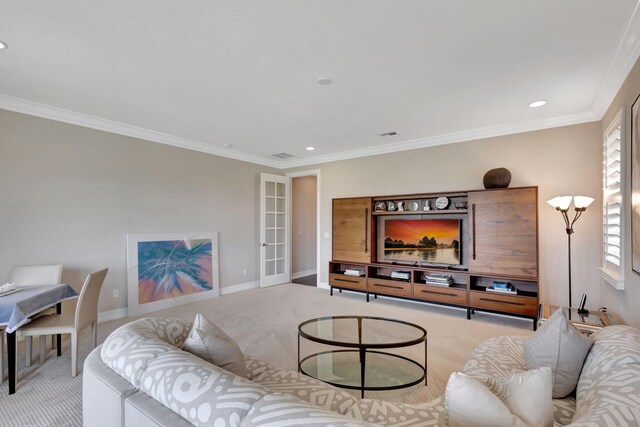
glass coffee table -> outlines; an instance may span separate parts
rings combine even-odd
[[[424,380],[427,385],[426,369],[427,361],[427,331],[423,328],[408,322],[388,318],[357,316],[334,316],[308,320],[300,324],[298,330],[298,370],[303,374],[335,386],[350,389],[360,390],[363,398],[365,391],[378,391],[399,389],[415,385]],[[424,365],[407,357],[380,350],[399,348],[417,345],[424,342]],[[341,348],[332,350],[315,352],[301,359],[300,347],[301,337],[313,342]]]

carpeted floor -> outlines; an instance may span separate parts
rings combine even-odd
[[[263,289],[250,290],[154,313],[157,317],[174,317],[192,320],[196,312],[201,312],[216,323],[238,342],[243,351],[266,361],[275,367],[295,370],[297,353],[297,327],[302,321],[312,318],[331,315],[364,315],[390,317],[415,323],[428,330],[428,386],[421,384],[405,389],[386,392],[368,392],[365,397],[412,403],[426,402],[443,394],[450,373],[461,369],[469,354],[479,343],[492,336],[508,334],[515,335],[530,335],[531,321],[522,319],[478,313],[468,322],[465,310],[392,299],[379,298],[367,304],[362,294],[342,292],[330,298],[328,290],[290,284]],[[37,344],[34,344],[34,363],[28,369],[24,365],[24,353],[19,345],[19,377],[16,394],[9,396],[6,382],[0,386],[0,426],[82,426],[82,372],[75,379],[70,376],[69,342],[65,341],[63,345],[64,354],[59,359],[51,349],[44,364],[39,364]],[[113,330],[133,319],[129,318],[99,324],[99,344]],[[424,346],[403,349],[401,353],[422,362],[424,358]],[[89,349],[88,330],[82,334],[80,349],[80,364],[84,361]],[[303,342],[302,347],[303,354],[312,348]]]

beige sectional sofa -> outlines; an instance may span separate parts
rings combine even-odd
[[[112,333],[102,346],[92,352],[85,363],[83,378],[83,419],[86,426],[169,426],[186,427],[194,425],[220,427],[225,426],[262,427],[272,425],[309,425],[347,427],[379,425],[414,426],[438,426],[444,424],[444,404],[442,398],[420,405],[406,405],[370,399],[358,399],[349,393],[292,371],[275,369],[263,362],[245,355],[248,373],[247,378],[239,377],[180,349],[191,328],[191,324],[182,320],[146,318],[125,325]],[[577,390],[576,396],[554,401],[556,425],[585,426],[640,425],[640,330],[623,326],[613,326],[593,334],[595,342],[586,360]],[[480,345],[473,353],[463,371],[470,376],[501,376],[524,370],[523,337],[495,337]]]

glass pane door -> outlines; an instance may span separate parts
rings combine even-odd
[[[261,287],[269,286],[290,281],[290,235],[289,231],[290,199],[290,178],[277,175],[261,174]]]

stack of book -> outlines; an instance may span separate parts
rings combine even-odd
[[[498,281],[494,281],[491,286],[487,287],[487,291],[492,292],[510,294],[517,294],[517,289],[509,283],[508,282]]]
[[[451,275],[433,273],[425,276],[425,283],[430,285],[443,286],[448,287],[455,283]]]
[[[347,269],[344,271],[344,275],[362,277],[360,276],[365,276],[365,274],[363,270],[351,269]]]
[[[403,271],[392,271],[391,276],[392,279],[403,280],[410,280],[411,278],[411,272]]]

